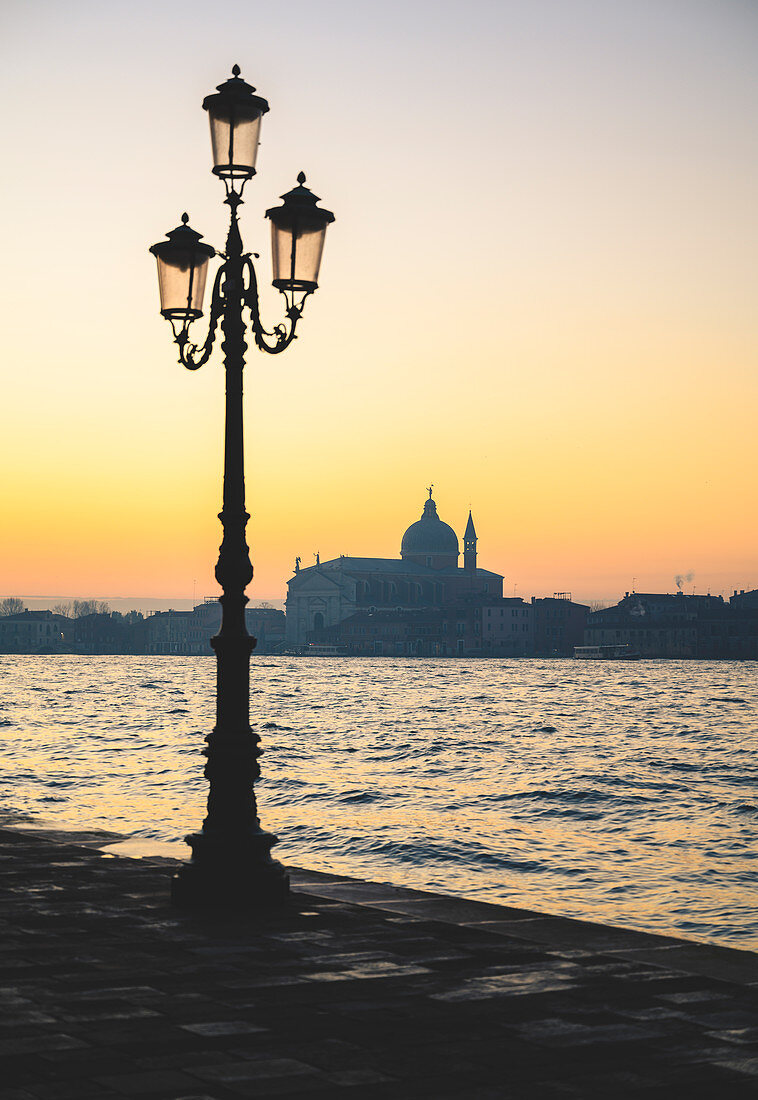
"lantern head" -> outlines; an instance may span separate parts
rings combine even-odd
[[[266,210],[266,216],[271,220],[272,234],[273,286],[284,292],[304,291],[308,293],[316,290],[327,225],[335,220],[333,213],[316,205],[319,199],[311,190],[304,186],[306,177],[302,172],[297,176],[298,186],[282,196],[283,205]]]
[[[190,322],[202,316],[202,306],[209,261],[215,254],[215,249],[201,241],[202,236],[190,227],[186,213],[182,215],[182,224],[167,234],[167,239],[150,247],[149,251],[156,257],[162,315],[172,321]]]
[[[262,117],[269,109],[268,101],[254,94],[256,89],[241,79],[239,66],[235,65],[232,70],[233,76],[217,87],[217,92],[206,97],[203,102],[203,108],[208,111],[214,164],[213,173],[234,185],[235,179],[243,183],[254,175]]]

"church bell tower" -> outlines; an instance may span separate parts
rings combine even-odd
[[[471,511],[469,511],[468,522],[464,534],[464,570],[471,572],[475,572],[477,567],[477,537],[472,517]]]

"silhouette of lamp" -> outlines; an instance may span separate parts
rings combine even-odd
[[[260,737],[249,725],[249,658],[255,643],[245,626],[246,587],[254,576],[245,534],[248,515],[245,506],[242,379],[248,325],[257,348],[274,355],[290,346],[307,297],[316,290],[326,230],[334,215],[316,204],[320,201],[306,186],[301,172],[296,187],[282,196],[282,205],[266,211],[272,227],[273,284],[285,298],[285,321],[267,331],[260,318],[257,277],[251,254],[243,251],[237,213],[245,183],[254,176],[261,121],[269,106],[242,78],[236,64],[230,78],[202,102],[209,115],[214,172],[224,183],[231,219],[221,263],[213,282],[207,335],[202,344],[190,342],[189,326],[201,316],[210,260],[217,254],[188,223],[187,214],[165,240],[149,248],[157,260],[161,313],[171,324],[182,365],[194,371],[209,360],[220,321],[226,380],[225,438],[221,545],[215,575],[221,587],[222,622],[218,633],[211,641],[217,660],[216,724],[206,739],[205,775],[209,782],[207,813],[199,832],[186,837],[193,855],[172,880],[172,900],[180,906],[263,906],[285,900],[290,886],[285,870],[270,854],[277,837],[260,829],[254,787],[259,777]]]
[[[193,230],[188,224],[188,216],[185,212],[182,216],[182,224],[167,234],[167,240],[153,246],[150,250],[156,257],[157,262],[161,311],[165,318],[189,323],[202,316],[202,306],[210,259],[215,255],[215,249],[208,245],[201,243],[202,235]]]
[[[254,175],[262,116],[269,111],[268,101],[254,94],[256,90],[241,79],[239,67],[235,65],[232,70],[233,76],[217,88],[217,93],[204,97],[203,108],[208,111],[214,164],[213,173],[225,180],[243,183]]]

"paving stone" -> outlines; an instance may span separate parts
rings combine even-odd
[[[174,1098],[174,1100],[218,1100],[217,1096],[214,1097],[207,1093],[194,1093],[190,1094],[183,1094]]]
[[[758,1050],[758,1029],[752,1028],[739,1028],[708,1032],[709,1037],[718,1040],[735,1044],[739,1046],[754,1045]]]
[[[265,1059],[227,1063],[220,1065],[210,1065],[202,1067],[195,1067],[192,1072],[198,1077],[222,1082],[235,1081],[256,1081],[269,1078],[290,1078],[305,1075],[317,1075],[318,1071],[313,1067],[295,1060],[294,1059]]]
[[[685,1018],[700,1027],[711,1029],[755,1028],[758,1023],[758,1017],[754,1012],[730,1011],[722,1011],[687,1014]]]
[[[671,993],[661,993],[659,999],[673,1004],[689,1006],[695,1004],[708,1003],[728,998],[728,994],[722,990],[712,988],[708,989],[697,989],[683,992]]]
[[[149,1072],[135,1073],[97,1078],[97,1082],[121,1094],[132,1096],[144,1096],[157,1094],[192,1087],[193,1079],[180,1071],[147,1071]]]
[[[722,1067],[754,1078],[758,1078],[758,1056],[751,1058],[737,1058],[716,1062],[715,1064]]]
[[[42,1052],[78,1048],[85,1048],[88,1044],[70,1035],[62,1034],[39,1034],[32,1037],[17,1037],[9,1039],[0,1039],[0,1055],[10,1054],[12,1055],[26,1053],[32,1054]]]
[[[389,1083],[393,1080],[388,1076],[378,1071],[362,1068],[337,1071],[327,1074],[327,1079],[334,1084],[341,1087],[358,1085],[359,1086],[382,1083]]]
[[[510,997],[562,991],[574,988],[568,976],[555,971],[545,970],[544,971],[485,976],[466,980],[459,988],[430,994],[433,999],[451,1002],[457,1001],[478,1000],[499,997]]]
[[[29,1025],[55,1023],[55,1018],[36,1011],[19,1011],[17,1007],[6,1002],[5,1006],[0,1006],[0,1028],[8,1028],[19,1029]]]
[[[634,956],[667,968],[684,971],[726,981],[733,981],[742,984],[749,982],[758,983],[758,955],[748,951],[684,942],[655,951],[639,950],[632,952]]]
[[[74,1081],[48,1080],[36,1090],[35,1095],[42,1100],[82,1100],[104,1100],[104,1096],[113,1097],[120,1095],[95,1081],[84,1080],[80,1078]]]
[[[250,1024],[244,1021],[219,1021],[180,1025],[182,1029],[204,1037],[216,1037],[265,1032],[268,1029]]]

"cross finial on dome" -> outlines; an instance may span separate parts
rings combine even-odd
[[[429,495],[424,503],[423,514],[424,517],[431,518],[438,520],[437,507],[432,495],[433,485],[426,487]]]

